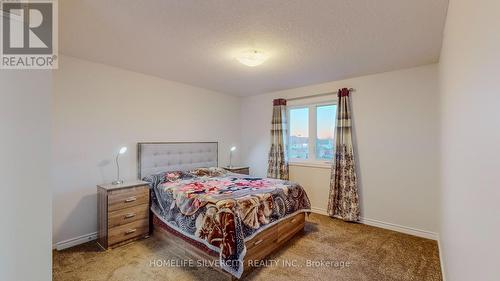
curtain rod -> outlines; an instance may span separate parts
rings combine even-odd
[[[329,92],[327,93],[323,93],[307,96],[298,97],[286,99],[288,101],[298,100],[303,99],[319,97],[330,95],[335,95],[338,93],[336,92]],[[349,92],[355,92],[355,89],[353,88],[348,88]]]

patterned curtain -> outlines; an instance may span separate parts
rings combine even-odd
[[[288,180],[288,159],[286,149],[287,149],[286,140],[287,133],[286,106],[286,99],[275,99],[273,102],[273,110],[271,134],[271,147],[269,153],[267,177]]]
[[[351,123],[350,94],[348,89],[345,88],[338,91],[338,101],[336,121],[336,130],[335,137],[336,141],[335,150],[335,156],[333,160],[328,208],[328,214],[332,217],[338,218],[347,221],[359,221],[360,215],[360,211],[358,195],[358,188],[356,174],[356,168],[353,147]]]

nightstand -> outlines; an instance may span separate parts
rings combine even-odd
[[[99,230],[97,242],[104,249],[116,247],[138,239],[148,237],[150,232],[149,207],[150,199],[150,194],[149,183],[144,181],[132,181],[117,185],[97,185],[98,203],[98,214]]]
[[[238,167],[235,166],[231,167],[221,167],[224,169],[231,172],[241,174],[249,175],[249,168],[248,166],[244,167]]]

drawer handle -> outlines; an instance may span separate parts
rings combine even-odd
[[[125,200],[126,203],[128,203],[136,201],[138,199],[134,196],[132,197],[130,197]]]
[[[126,219],[131,218],[136,216],[136,213],[129,213],[125,215],[124,218]]]
[[[258,245],[263,242],[263,239],[261,239],[259,240],[255,242],[254,241],[254,246]]]
[[[126,235],[131,234],[137,231],[135,230],[137,229],[130,229],[125,232]]]
[[[294,218],[289,222],[294,223],[296,220],[296,218]]]

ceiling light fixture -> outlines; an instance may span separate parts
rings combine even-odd
[[[261,51],[253,49],[249,49],[251,50],[246,50],[240,53],[236,58],[239,62],[245,65],[252,67],[257,66],[261,64],[268,59],[268,55]]]

